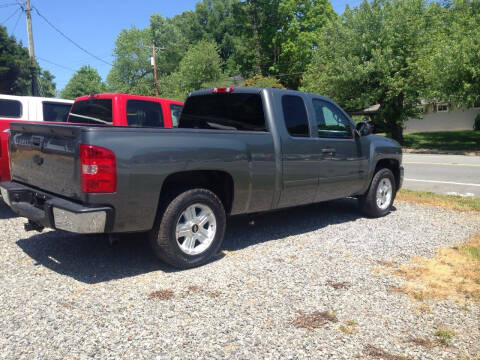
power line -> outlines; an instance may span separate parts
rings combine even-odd
[[[18,16],[12,31],[11,32],[12,35],[14,35],[16,28],[21,17],[22,13],[21,11]]]
[[[19,3],[9,3],[5,4],[1,4],[0,7],[1,8],[9,7],[12,6],[19,5]]]
[[[2,22],[1,25],[3,25],[11,18],[21,9],[19,8],[18,7],[15,11]]]
[[[84,48],[77,43],[60,30],[54,25],[46,18],[42,15],[36,7],[32,7],[40,17],[49,25],[56,31],[66,39],[81,50],[83,51],[92,57],[110,66],[114,66],[112,64],[95,55]]]
[[[36,59],[38,59],[51,64],[64,69],[69,71],[76,72],[76,70],[73,70],[73,69],[56,63],[51,61],[38,56],[36,56]]]

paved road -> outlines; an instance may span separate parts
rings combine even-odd
[[[444,194],[450,194],[454,193],[466,196],[471,196],[480,197],[480,156],[447,155],[404,154],[403,161],[405,169],[405,175],[404,188],[414,190],[421,190]]]

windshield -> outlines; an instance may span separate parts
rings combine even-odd
[[[113,121],[112,120],[112,99],[91,99],[75,102],[71,110],[68,120],[68,122],[77,123],[94,124],[98,124],[111,125]]]

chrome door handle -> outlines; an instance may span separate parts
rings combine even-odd
[[[333,154],[335,153],[335,149],[333,148],[325,148],[320,150],[322,151],[320,152],[324,153]]]

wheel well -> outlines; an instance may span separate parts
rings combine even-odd
[[[200,170],[196,171],[187,171],[175,173],[168,176],[163,183],[160,195],[160,203],[170,200],[181,192],[187,189],[198,188],[202,188],[207,189],[215,193],[221,201],[228,215],[231,211],[233,200],[233,180],[230,174],[222,171],[207,171]]]
[[[381,159],[383,160],[379,160],[377,164],[375,169],[375,173],[379,170],[383,168],[387,168],[391,170],[394,176],[395,180],[395,186],[398,191],[398,185],[400,182],[400,169],[398,160],[392,159]]]

